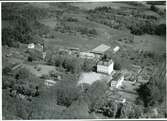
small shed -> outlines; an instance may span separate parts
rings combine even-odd
[[[113,49],[114,54],[115,53],[121,49],[119,48],[121,47],[117,46]]]
[[[46,56],[46,52],[42,52],[42,57],[44,60]]]
[[[29,44],[28,45],[28,49],[34,49],[35,48],[35,44],[33,43]]]

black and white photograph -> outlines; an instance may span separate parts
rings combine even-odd
[[[163,119],[167,118],[166,92],[166,1],[84,1],[76,1],[24,1],[20,2],[10,1],[1,1],[1,36],[2,76],[2,102],[1,106],[2,110],[2,120],[49,120],[72,119],[152,119]]]

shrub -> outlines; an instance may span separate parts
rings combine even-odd
[[[82,70],[88,72],[93,71],[94,70],[95,62],[91,60],[87,59],[85,59],[82,65]]]
[[[30,55],[27,60],[30,62],[34,61],[33,60],[33,59]]]
[[[76,18],[70,17],[66,19],[68,20],[66,21],[73,22],[78,22],[78,19]]]
[[[121,70],[121,64],[117,62],[115,62],[114,65],[114,70]]]
[[[32,61],[30,60],[35,61],[43,59],[42,58],[42,53],[40,51],[36,50],[29,50],[28,52],[29,54],[28,61]]]
[[[154,5],[151,5],[150,7],[150,11],[151,10],[155,12],[158,12],[158,8]]]
[[[93,35],[97,35],[97,31],[94,29],[90,29],[89,32],[89,34]]]
[[[144,109],[143,106],[139,105],[131,104],[133,105],[126,104],[128,105],[123,105],[121,109],[121,113],[119,118],[127,118],[132,119],[137,118],[135,119],[142,118],[143,118]]]
[[[11,77],[6,76],[2,76],[2,88],[4,89],[8,88],[12,88],[15,82],[15,81],[16,80]]]
[[[8,66],[4,68],[3,69],[2,71],[3,75],[8,75],[11,71],[11,67]]]
[[[113,117],[114,119],[114,115],[116,111],[115,109],[114,109],[116,104],[115,103],[115,102],[111,100],[110,101],[106,100],[108,99],[104,97],[100,99],[101,100],[96,101],[96,103],[94,107],[94,111],[98,113],[101,113],[105,116],[109,117]]]
[[[48,58],[48,63],[56,66],[60,68],[62,68],[62,67],[68,72],[75,73],[79,73],[81,69],[81,65],[79,60],[78,58],[66,55],[65,56],[60,54],[54,54],[53,56],[52,54],[52,58],[51,56],[49,60]]]

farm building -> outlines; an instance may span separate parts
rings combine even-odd
[[[55,79],[53,80],[61,80],[62,78],[61,73],[60,73],[53,71],[48,72],[51,74],[49,75]]]
[[[122,86],[122,82],[124,81],[124,75],[121,74],[123,73],[115,73],[109,83],[110,83],[111,90],[113,88],[118,88]]]
[[[113,70],[114,62],[111,60],[105,60],[107,61],[102,61],[98,62],[97,67],[97,72],[105,73],[110,75],[111,74]]]
[[[106,44],[102,44],[98,46],[91,51],[91,52],[95,54],[102,55],[108,50],[110,49],[110,46],[104,45]]]
[[[38,44],[35,45],[35,49],[39,51],[43,51],[43,47],[44,49],[43,45],[42,45],[38,43]]]
[[[56,81],[50,80],[45,80],[44,84],[48,87],[52,86],[56,84]]]
[[[30,43],[32,44],[28,44],[28,49],[35,49],[39,51],[43,51],[43,45],[42,45],[38,43],[39,44]]]
[[[121,47],[117,46],[113,49],[114,54],[115,53],[121,49],[119,48]]]
[[[94,59],[96,57],[95,54],[87,52],[80,52],[80,58],[81,58]]]
[[[33,43],[29,44],[28,45],[28,49],[34,49],[35,48],[35,44]]]
[[[42,54],[42,58],[45,59],[46,55],[46,52],[43,52]]]
[[[80,49],[79,48],[75,48],[71,47],[72,48],[68,48],[68,53],[71,55],[79,55]]]

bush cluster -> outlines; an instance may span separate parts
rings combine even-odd
[[[14,76],[7,75],[3,75],[2,80],[3,80],[2,83],[2,88],[5,89],[10,88],[11,92],[16,91],[18,93],[29,96],[37,96],[39,95],[39,91],[38,90],[39,86],[38,79],[33,76],[26,68],[21,68],[21,69],[17,71],[12,75]]]
[[[132,34],[139,35],[146,34],[144,33],[160,35],[165,35],[166,31],[166,26],[162,24],[160,25],[156,24],[157,17],[153,17],[147,16],[142,13],[138,11],[139,12],[130,12],[126,15],[116,16],[116,14],[122,14],[121,11],[116,11],[109,7],[99,7],[93,10],[88,11],[89,16],[86,18],[92,21],[96,21],[97,22],[108,26],[112,28],[123,30],[125,29],[129,29],[130,30]],[[127,17],[130,13],[132,15],[131,18]],[[151,7],[155,12],[155,10],[157,11],[155,7]],[[141,19],[138,19],[139,18]]]
[[[71,56],[67,55],[58,54],[54,54],[52,55],[51,53],[50,57],[48,57],[47,63],[51,65],[52,65],[62,68],[63,66],[64,70],[65,68],[67,72],[75,73],[79,73],[81,69],[81,67],[79,59],[76,57]]]

